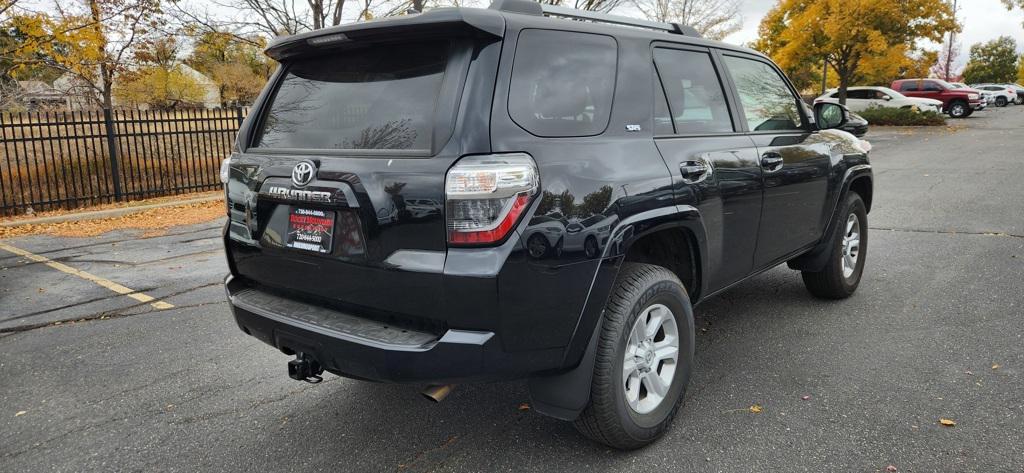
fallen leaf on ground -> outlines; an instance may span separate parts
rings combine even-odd
[[[1000,365],[998,364],[993,364],[991,368],[991,369],[995,370],[1000,368]]]
[[[527,403],[522,403],[518,405],[518,410],[523,411],[529,410],[530,409],[530,405]]]
[[[950,419],[941,418],[939,421],[940,424],[944,426],[951,427],[955,426],[956,422]]]
[[[21,410],[23,411],[19,411],[15,414],[15,418],[16,417],[23,415],[27,413],[27,411]]]
[[[811,396],[809,395],[805,395],[801,397],[801,401],[802,400],[806,401],[811,399]]]
[[[889,472],[894,472],[899,471],[896,469],[898,468],[893,465],[889,465],[886,467],[886,471]]]
[[[70,237],[91,237],[115,230],[130,229],[142,230],[144,236],[158,236],[164,234],[170,227],[208,222],[225,216],[224,201],[213,201],[168,207],[157,208],[121,216],[89,220],[14,226],[15,227],[0,227],[0,239],[26,235],[47,234]]]
[[[763,410],[762,406],[758,405],[759,404],[755,404],[749,407],[749,411],[756,414],[761,413]]]

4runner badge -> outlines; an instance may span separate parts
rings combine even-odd
[[[308,161],[303,161],[295,165],[292,172],[291,177],[292,180],[295,185],[301,187],[306,185],[311,182],[315,173],[315,167],[313,163]]]

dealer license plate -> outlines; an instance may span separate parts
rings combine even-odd
[[[288,231],[286,241],[286,247],[321,253],[330,253],[332,249],[335,215],[333,211],[295,207],[291,207],[288,216]]]

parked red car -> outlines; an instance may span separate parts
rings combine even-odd
[[[986,104],[978,91],[959,89],[940,79],[903,79],[892,82],[891,88],[900,92],[909,97],[918,97],[939,100],[943,102],[943,111],[954,118],[965,118],[969,116],[975,111],[985,108]]]

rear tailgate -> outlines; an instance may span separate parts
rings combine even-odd
[[[455,315],[439,313],[447,290],[442,273],[447,246],[444,213],[444,180],[446,171],[461,155],[490,152],[486,123],[462,121],[460,108],[488,109],[496,66],[478,58],[497,57],[498,44],[476,38],[432,36],[415,41],[361,44],[316,55],[293,56],[284,62],[261,106],[240,136],[244,150],[232,155],[227,192],[230,219],[226,241],[234,274],[254,287],[341,308],[362,316],[405,321],[438,331],[455,319],[454,325],[466,325]],[[459,290],[474,290],[484,297],[497,292],[491,280],[461,282]]]

